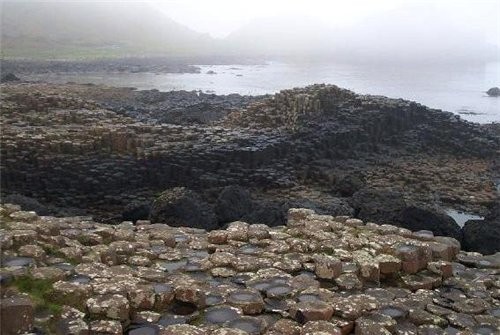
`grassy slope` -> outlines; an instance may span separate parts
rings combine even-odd
[[[182,56],[187,55],[202,55],[213,51],[218,43],[206,35],[200,34],[181,25],[170,19],[156,8],[146,3],[72,3],[68,2],[46,3],[9,2],[2,4],[2,27],[1,52],[3,58],[65,59],[75,59],[131,56],[162,55]]]

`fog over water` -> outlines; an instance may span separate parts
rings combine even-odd
[[[9,57],[56,59],[93,56],[160,56],[191,59],[191,64],[227,64],[202,67],[201,74],[105,74],[101,73],[41,75],[34,78],[58,81],[91,82],[165,90],[180,89],[209,91],[217,93],[264,94],[287,88],[315,83],[331,83],[362,93],[378,94],[414,100],[433,107],[455,112],[472,121],[487,122],[500,120],[499,101],[485,97],[484,91],[494,86],[500,86],[500,0],[449,0],[429,1],[405,0],[355,1],[299,0],[282,1],[176,0],[136,2],[108,1],[21,1],[2,1],[2,55]],[[239,65],[253,59],[266,65]],[[206,75],[207,70],[216,71],[216,75]],[[232,62],[220,60],[231,56]]]

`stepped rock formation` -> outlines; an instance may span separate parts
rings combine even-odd
[[[287,226],[273,227],[234,221],[224,230],[211,231],[139,221],[136,225],[126,222],[113,226],[98,223],[84,217],[54,218],[20,210],[19,206],[5,204],[0,207],[2,219],[1,239],[3,252],[0,282],[2,298],[2,332],[8,334],[47,328],[62,334],[212,334],[391,334],[497,334],[500,326],[500,254],[489,256],[461,251],[459,243],[454,238],[435,236],[429,231],[415,232],[389,225],[380,225],[342,216],[319,215],[308,209],[290,209]],[[6,324],[4,316],[20,312],[24,318]],[[37,316],[50,302],[52,318]],[[36,300],[41,294],[45,301]]]
[[[327,214],[360,214],[364,211],[347,205],[363,190],[400,194],[405,206],[428,207],[450,207],[486,214],[490,205],[499,200],[493,179],[500,174],[494,163],[500,152],[500,134],[495,127],[478,125],[461,120],[458,116],[405,100],[357,94],[333,85],[315,85],[283,91],[271,96],[254,97],[205,95],[194,92],[135,91],[130,89],[91,85],[13,82],[2,84],[1,195],[19,194],[34,199],[57,214],[62,214],[56,208],[83,210],[108,222],[120,222],[127,205],[136,203],[149,204],[163,191],[177,187],[185,187],[199,194],[204,208],[203,212],[213,212],[219,216],[203,228],[218,228],[229,220],[224,212],[217,209],[217,199],[226,187],[237,185],[248,190],[255,204],[248,213],[240,212],[244,219],[253,223],[281,224],[286,222],[285,211],[291,207],[309,207]],[[381,217],[374,213],[362,218],[383,223],[398,224],[398,211],[391,217]],[[193,125],[191,118],[209,106],[208,117]],[[347,176],[357,177],[351,186]],[[145,218],[147,205],[139,218]],[[435,232],[447,231],[436,226]],[[381,210],[390,208],[386,202]]]
[[[414,188],[411,193],[417,198],[424,198],[431,187],[444,202],[478,208],[494,201],[495,191],[487,166],[500,151],[499,136],[483,127],[463,121],[450,113],[433,110],[412,102],[378,97],[358,95],[331,85],[317,85],[301,89],[286,90],[273,97],[261,99],[213,124],[192,126],[137,121],[133,116],[124,116],[101,106],[110,106],[109,97],[115,95],[115,100],[129,99],[130,91],[97,86],[75,85],[23,84],[4,84],[2,98],[2,189],[7,193],[16,192],[44,201],[87,207],[93,202],[108,198],[108,205],[122,201],[131,202],[144,190],[160,191],[180,185],[197,189],[233,185],[256,187],[294,187],[299,185],[332,184],[330,173],[348,171],[366,175],[368,186],[392,185]],[[418,174],[418,182],[407,183]],[[462,180],[462,185],[456,185],[456,180]],[[144,101],[142,93],[137,99]],[[160,99],[169,99],[168,94]]]

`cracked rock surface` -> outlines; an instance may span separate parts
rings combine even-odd
[[[274,334],[498,334],[500,323],[500,254],[487,256],[460,250],[460,244],[453,238],[436,236],[428,232],[412,232],[406,229],[348,218],[320,215],[309,209],[289,209],[287,226],[270,227],[240,221],[229,224],[227,229],[208,232],[201,229],[154,224],[145,221],[135,225],[126,222],[116,225],[101,224],[85,217],[50,217],[22,211],[17,205],[5,204],[0,207],[2,251],[0,285],[2,297],[2,334],[30,332],[69,334]],[[22,315],[13,322],[12,315]]]

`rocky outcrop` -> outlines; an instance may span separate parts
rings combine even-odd
[[[453,237],[459,241],[462,241],[462,232],[459,225],[449,216],[443,213],[413,206],[409,206],[401,211],[395,221],[400,226],[414,231],[425,230],[431,231],[437,235]]]
[[[380,225],[342,216],[319,215],[308,209],[289,209],[286,226],[271,228],[262,224],[249,224],[242,221],[230,223],[226,229],[210,231],[142,222],[136,225],[125,222],[114,227],[81,217],[53,218],[19,210],[18,206],[6,204],[0,207],[2,226],[1,238],[3,257],[0,269],[3,278],[10,276],[10,281],[0,280],[2,299],[2,333],[36,332],[44,332],[51,333],[54,329],[63,334],[99,333],[104,334],[247,334],[307,334],[312,333],[344,334],[437,333],[452,332],[495,334],[499,326],[497,297],[500,263],[498,257],[460,251],[458,241],[448,237],[434,236],[428,232],[413,232],[391,225]],[[43,311],[43,317],[35,315],[36,311]],[[47,300],[33,299],[44,295]]]
[[[215,211],[219,222],[224,223],[238,220],[251,212],[252,208],[252,200],[249,191],[239,186],[232,185],[224,188],[218,197],[216,202]]]
[[[2,86],[2,106],[1,187],[2,197],[15,193],[31,197],[43,204],[66,208],[77,207],[108,222],[118,223],[127,204],[152,201],[157,193],[180,185],[196,191],[213,206],[221,189],[236,184],[270,202],[268,214],[259,208],[243,215],[251,222],[262,221],[274,225],[285,221],[285,212],[291,206],[310,207],[322,213],[349,214],[352,208],[337,196],[351,197],[358,216],[368,218],[364,213],[373,213],[372,219],[392,221],[402,198],[396,195],[385,200],[369,200],[355,204],[363,188],[389,193],[403,188],[409,204],[425,204],[454,207],[481,212],[496,199],[496,190],[492,181],[491,164],[498,155],[500,144],[497,132],[461,120],[450,114],[407,101],[382,97],[359,95],[332,85],[319,85],[283,91],[274,96],[251,98],[234,95],[220,96],[181,91],[175,92],[141,91],[92,85],[29,83],[9,83]],[[189,123],[187,109],[209,116],[202,124],[176,125],[176,117],[166,116],[165,123],[158,123],[154,113],[164,107]],[[210,111],[226,110],[227,118],[210,117]]]
[[[484,220],[470,220],[466,222],[463,228],[463,246],[465,250],[477,251],[486,254],[492,254],[500,251],[500,205],[498,204],[491,209],[491,210]]]
[[[195,192],[182,187],[176,187],[162,192],[154,201],[151,207],[150,216],[151,223],[164,223],[173,226],[183,226],[207,229],[213,229],[217,228],[215,215],[211,206],[207,203]]]
[[[402,193],[398,191],[385,190],[366,188],[355,193],[351,199],[351,205],[355,210],[356,216],[363,220],[368,220],[377,222],[394,223],[401,212],[407,207]]]
[[[3,75],[2,76],[0,80],[1,83],[11,82],[20,81],[20,80],[15,74],[11,73],[7,73]]]
[[[490,88],[486,93],[490,96],[492,97],[496,97],[500,96],[500,88],[496,87],[492,87],[494,88]]]
[[[123,221],[130,221],[135,222],[139,220],[148,220],[150,215],[151,207],[151,203],[148,201],[135,201],[126,205],[123,211],[121,216]]]
[[[404,199],[403,193],[396,191],[389,191],[373,189],[364,189],[355,193],[351,199],[351,204],[355,210],[356,216],[363,220],[367,220],[377,222],[383,222],[396,225],[413,231],[426,230],[431,231],[437,235],[450,236],[462,242],[462,232],[460,227],[452,218],[436,209],[432,209],[424,208],[407,203]]]

